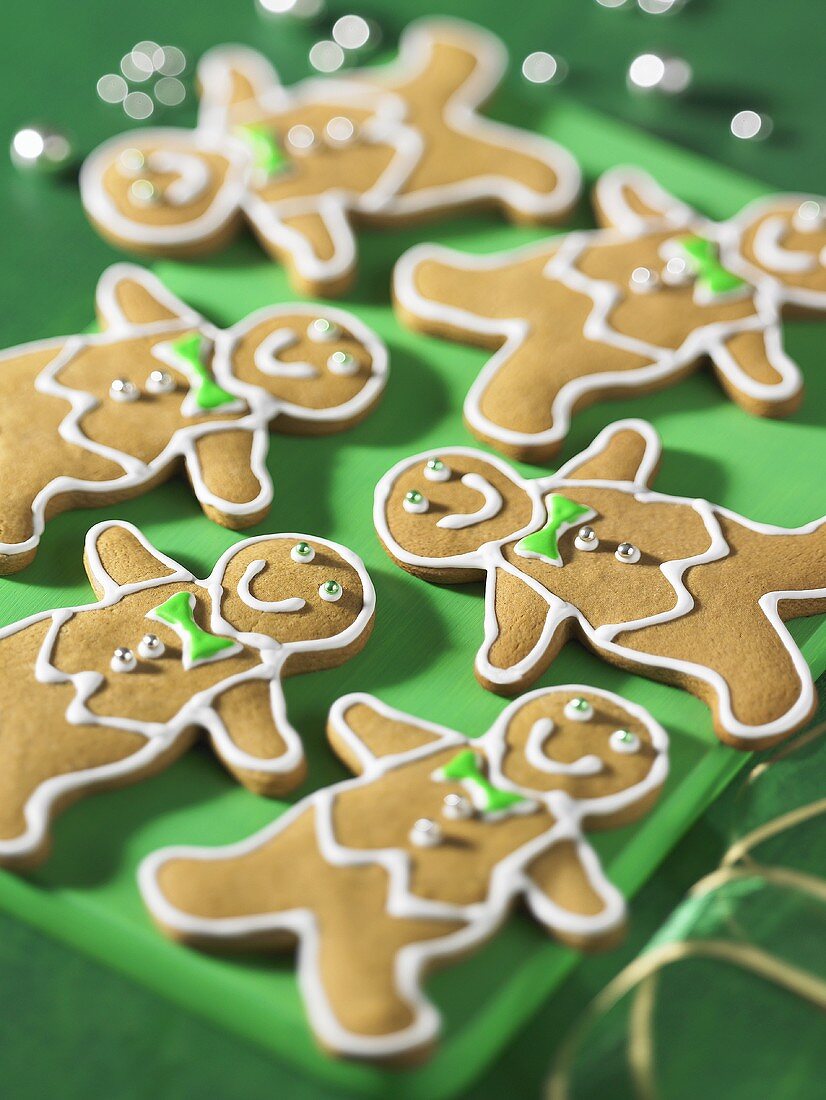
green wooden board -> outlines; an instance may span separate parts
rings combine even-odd
[[[341,1064],[317,1052],[306,1025],[289,959],[231,960],[202,956],[164,941],[151,927],[137,895],[133,877],[138,860],[158,846],[173,843],[226,843],[250,834],[286,805],[264,801],[237,787],[205,750],[199,748],[158,778],[127,790],[95,797],[69,811],[57,825],[54,857],[28,880],[0,874],[0,905],[330,1084],[365,1094],[436,1098],[451,1095],[472,1081],[578,961],[578,954],[551,945],[526,918],[516,915],[488,948],[432,979],[427,988],[445,1014],[444,1042],[433,1061],[418,1070],[392,1074],[370,1067]],[[473,442],[460,421],[463,396],[485,357],[483,352],[413,335],[396,324],[388,303],[389,277],[394,257],[417,240],[436,239],[477,252],[510,247],[542,235],[477,218],[391,235],[365,235],[361,282],[344,303],[380,332],[391,346],[392,374],[384,403],[370,419],[348,435],[317,440],[273,436],[269,463],[277,488],[270,519],[252,531],[304,530],[337,539],[362,554],[378,588],[376,633],[362,655],[340,669],[287,682],[290,715],[305,737],[311,769],[307,790],[344,776],[322,739],[327,708],[345,690],[367,690],[394,706],[476,735],[498,715],[504,702],[480,689],[473,676],[472,659],[482,635],[482,600],[479,586],[440,589],[415,580],[393,567],[377,543],[371,524],[372,488],[379,476],[397,459],[424,447]],[[578,415],[563,458],[582,448],[606,422],[631,414],[651,418],[663,435],[666,451],[658,488],[667,493],[704,496],[763,521],[796,526],[824,510],[818,452],[826,396],[819,351],[824,325],[796,324],[788,329],[788,348],[808,373],[808,401],[790,421],[753,420],[727,402],[707,373],[646,399],[601,405]],[[685,694],[609,668],[575,645],[569,645],[540,683],[589,682],[618,691],[651,709],[672,736],[672,770],[665,796],[645,823],[596,838],[612,877],[632,894],[748,757],[716,744],[706,708]],[[83,533],[106,514],[136,522],[157,545],[202,576],[237,536],[207,522],[183,483],[176,481],[120,508],[67,514],[50,523],[34,567],[0,583],[1,618],[8,623],[36,610],[89,599],[81,558]],[[619,161],[634,161],[714,217],[727,216],[762,190],[747,179],[630,131],[564,99],[537,125],[573,149],[589,176]],[[283,274],[247,239],[202,267],[165,263],[156,268],[171,288],[221,324],[230,324],[254,308],[293,298]],[[816,674],[826,666],[826,625],[806,619],[791,626]]]

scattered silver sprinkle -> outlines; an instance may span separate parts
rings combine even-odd
[[[186,96],[186,90],[184,85],[181,81],[174,77],[168,76],[163,76],[155,83],[153,91],[157,101],[163,105],[168,106],[176,106],[182,103]]]
[[[322,40],[315,43],[309,51],[309,60],[312,67],[322,73],[331,73],[340,69],[344,62],[344,52],[339,44],[331,40]]]
[[[133,119],[140,120],[147,118],[154,112],[154,104],[151,98],[145,92],[137,91],[133,91],[126,96],[123,102],[123,107],[126,114]]]
[[[186,70],[186,56],[178,47],[167,45],[156,49],[152,56],[152,62],[156,72],[167,77],[177,77]]]
[[[731,119],[730,128],[732,135],[741,140],[758,140],[767,137],[772,129],[772,121],[767,115],[763,115],[753,110],[744,110],[736,113]]]
[[[128,91],[128,86],[126,80],[120,74],[109,73],[99,78],[96,86],[98,97],[104,102],[112,104],[122,103]]]
[[[416,821],[413,826],[410,833],[410,839],[413,844],[422,847],[431,847],[439,844],[442,839],[442,830],[438,823],[429,819],[421,818]]]
[[[128,81],[140,83],[148,80],[153,72],[153,66],[150,58],[141,53],[137,53],[133,50],[123,56],[120,63],[120,68],[123,75]]]
[[[335,42],[344,49],[351,50],[356,50],[366,45],[370,38],[371,32],[370,25],[363,17],[353,14],[348,14],[337,19],[332,28],[332,36]]]
[[[66,167],[71,161],[72,147],[68,137],[54,130],[37,126],[28,126],[20,129],[15,133],[10,144],[10,158],[17,168],[35,173],[47,174],[57,172]]]
[[[567,74],[568,68],[567,63],[561,58],[544,51],[535,51],[526,56],[522,64],[522,75],[530,82],[540,84],[561,82]]]
[[[257,0],[258,5],[263,14],[267,16],[284,16],[288,15],[303,19],[312,19],[319,15],[325,6],[323,0]]]

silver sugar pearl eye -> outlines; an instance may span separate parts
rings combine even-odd
[[[631,290],[637,293],[647,293],[655,290],[659,283],[658,275],[649,268],[640,266],[633,270],[630,277],[629,284]]]
[[[609,744],[614,751],[621,754],[633,754],[639,751],[641,744],[640,738],[632,732],[623,728],[612,733],[609,740]]]
[[[145,155],[137,148],[131,147],[123,150],[119,155],[117,159],[117,165],[119,169],[124,175],[131,176],[138,176],[140,172],[144,169],[146,162]]]
[[[152,370],[147,379],[146,388],[149,393],[156,394],[163,394],[171,392],[175,390],[176,386],[175,380],[169,372],[161,370]]]
[[[640,550],[635,546],[629,542],[621,542],[618,546],[615,552],[615,557],[620,563],[631,564],[638,562],[641,556]]]
[[[316,318],[309,325],[307,329],[307,337],[315,342],[330,342],[337,339],[341,336],[341,328],[335,323],[326,318]]]
[[[444,797],[442,811],[445,818],[452,820],[465,820],[470,818],[473,814],[473,805],[469,799],[457,793],[450,793]]]
[[[333,353],[329,358],[327,362],[328,369],[334,374],[342,376],[349,376],[357,373],[359,368],[358,362],[354,356],[344,351],[340,350]]]
[[[161,194],[150,180],[144,178],[140,178],[133,181],[129,188],[129,196],[132,202],[136,205],[145,207],[155,205],[161,201]]]
[[[599,545],[599,540],[593,528],[589,526],[583,526],[577,533],[575,540],[575,547],[580,550],[589,551],[597,549]]]
[[[141,658],[151,660],[159,658],[164,655],[165,649],[164,644],[158,636],[152,633],[148,633],[143,636],[138,648],[138,653]]]
[[[582,697],[574,697],[565,705],[564,712],[565,717],[573,721],[586,722],[590,720],[594,715],[594,711],[593,707],[588,700]]]
[[[424,475],[426,479],[436,482],[443,482],[450,479],[452,472],[450,467],[439,458],[431,458],[426,463],[424,469]]]
[[[806,232],[822,228],[824,220],[824,212],[820,203],[814,200],[804,200],[798,207],[793,217],[793,227],[799,231]]]
[[[286,136],[287,145],[297,154],[303,154],[308,152],[313,146],[316,140],[314,132],[309,126],[302,124],[296,124],[291,127]]]
[[[136,658],[130,648],[124,647],[117,647],[114,652],[110,662],[110,667],[113,672],[128,672],[134,670],[137,664]]]
[[[442,830],[438,823],[430,819],[422,818],[415,822],[410,832],[409,837],[411,843],[419,847],[432,847],[438,845],[442,839]]]
[[[413,514],[422,514],[428,511],[429,505],[429,500],[419,491],[414,489],[407,492],[403,500],[403,506],[406,511]]]
[[[135,401],[139,396],[139,391],[136,385],[129,380],[117,378],[110,385],[109,395],[111,399],[120,402],[126,403]]]

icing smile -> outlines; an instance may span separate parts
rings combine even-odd
[[[476,511],[469,513],[456,513],[447,515],[437,521],[437,526],[445,529],[458,530],[485,522],[496,517],[502,509],[503,501],[500,494],[487,479],[476,473],[468,473],[461,478],[462,484],[482,495],[484,501]]]
[[[554,722],[549,718],[542,718],[533,723],[525,749],[526,760],[539,770],[554,775],[589,776],[598,774],[604,770],[604,765],[601,759],[594,754],[587,754],[570,763],[565,763],[555,760],[544,751],[545,743],[554,730]]]

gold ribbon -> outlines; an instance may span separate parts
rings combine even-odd
[[[626,1056],[632,1082],[639,1100],[658,1100],[654,1063],[653,1020],[660,974],[666,966],[692,958],[710,958],[735,966],[786,990],[826,1012],[826,981],[751,944],[717,939],[667,942],[644,953],[623,969],[591,1003],[560,1045],[546,1088],[546,1100],[570,1100],[571,1075],[582,1040],[594,1023],[633,991],[635,997],[630,1009]],[[694,898],[706,896],[734,881],[758,878],[771,885],[798,890],[826,904],[826,881],[804,872],[761,865],[749,853],[761,843],[826,813],[826,797],[777,816],[734,842],[724,854],[717,869],[697,882],[689,894]],[[774,755],[771,760],[756,765],[749,774],[744,787],[761,778],[775,764],[788,758],[826,732],[826,721],[813,728]]]

